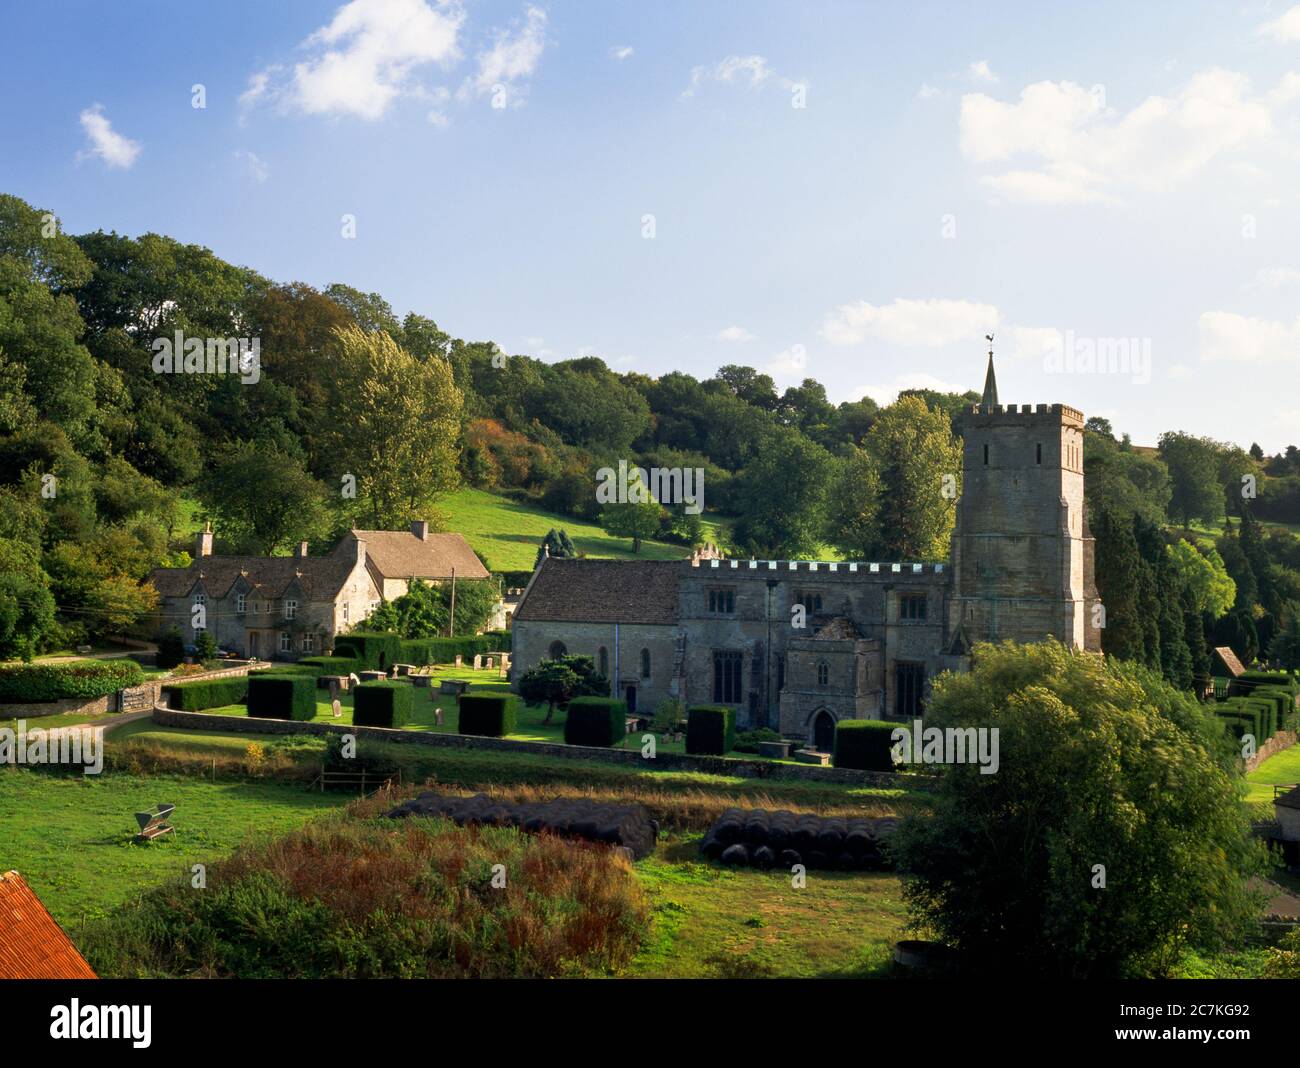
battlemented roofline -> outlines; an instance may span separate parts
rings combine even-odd
[[[1050,404],[1041,404],[1007,405],[996,404],[992,405],[972,404],[962,411],[962,421],[976,421],[998,417],[1002,418],[1011,417],[1017,420],[1031,423],[1039,421],[1084,426],[1084,416],[1081,411],[1065,404],[1057,403]]]
[[[830,561],[814,560],[768,560],[732,558],[728,559],[692,559],[688,561],[692,568],[708,567],[716,569],[777,572],[782,573],[797,571],[845,574],[944,574],[948,565],[943,563]]]

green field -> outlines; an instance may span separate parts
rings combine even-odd
[[[1249,788],[1249,792],[1246,799],[1248,803],[1271,803],[1273,799],[1273,785],[1278,784],[1292,785],[1300,782],[1300,745],[1296,745],[1276,754],[1263,762],[1246,777]]]

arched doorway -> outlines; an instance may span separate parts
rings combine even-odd
[[[813,746],[817,751],[827,753],[832,752],[833,748],[835,728],[835,719],[829,712],[824,709],[819,711],[814,715],[812,723],[812,733]]]

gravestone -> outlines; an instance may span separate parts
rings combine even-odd
[[[437,726],[442,726],[444,723],[444,714],[441,707],[435,707],[435,722]]]
[[[457,654],[454,659],[454,667],[459,668],[463,666],[463,657],[461,654]]]
[[[473,664],[474,670],[481,670],[482,666],[482,658],[481,654],[475,654]]]
[[[486,663],[485,665],[487,670],[492,670],[495,666],[493,657],[490,656],[486,658]]]
[[[341,702],[336,698],[332,702],[332,710],[334,718],[340,718],[342,714]]]

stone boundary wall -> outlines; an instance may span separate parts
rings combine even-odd
[[[522,753],[555,758],[641,766],[646,770],[663,769],[749,777],[839,783],[901,789],[925,787],[929,784],[912,776],[838,768],[781,764],[766,761],[661,753],[652,761],[641,758],[639,748],[624,750],[519,741],[459,734],[247,717],[239,717],[173,710],[159,704],[154,707],[152,721],[160,726],[242,733],[269,734],[351,734],[360,739],[447,748]]]
[[[1247,774],[1252,772],[1267,759],[1289,748],[1297,743],[1298,735],[1296,731],[1278,731],[1263,744],[1253,757],[1245,761],[1245,769]]]
[[[166,686],[247,674],[250,670],[273,666],[267,662],[256,662],[185,677],[158,679],[93,699],[72,698],[46,702],[15,704],[0,704],[0,718],[28,719],[63,714],[77,713],[92,718],[115,712],[147,711],[161,700],[161,688]]]

